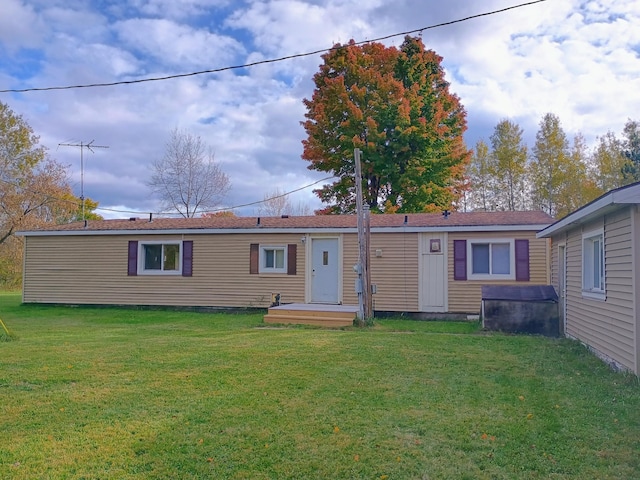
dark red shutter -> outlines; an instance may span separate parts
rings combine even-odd
[[[454,280],[467,280],[467,240],[453,240],[454,250]]]
[[[193,259],[193,241],[183,241],[182,248],[182,276],[187,277],[192,277]]]
[[[250,244],[250,274],[258,274],[259,270],[259,244]]]
[[[296,275],[297,271],[297,264],[296,266],[297,258],[297,244],[289,244],[287,248],[287,275]]]
[[[138,245],[138,241],[128,241],[128,276],[137,276],[137,263]]]
[[[515,239],[515,257],[516,281],[530,281],[529,256],[529,240],[525,239]]]

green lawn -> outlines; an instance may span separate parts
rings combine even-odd
[[[21,306],[19,294],[0,294],[0,317],[17,338],[0,343],[0,478],[21,479],[499,479],[640,479],[640,387],[637,377],[612,372],[576,342],[535,337],[485,334],[474,324],[385,320],[368,329],[264,328],[261,315],[227,315],[145,310]]]

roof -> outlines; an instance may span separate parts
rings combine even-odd
[[[622,206],[634,204],[640,204],[640,181],[629,185],[614,189],[606,193],[554,223],[541,230],[537,235],[538,238],[547,238],[562,232],[577,225],[590,221]]]
[[[111,234],[208,233],[287,232],[301,233],[319,231],[356,231],[358,218],[354,215],[317,215],[313,216],[252,217],[175,218],[143,218],[106,220],[81,222],[58,225],[47,225],[39,229],[17,232],[18,235],[31,236],[54,235],[90,235]],[[381,214],[371,214],[370,221],[372,231],[444,231],[467,230],[485,231],[530,230],[538,231],[551,223],[554,219],[542,211],[521,211],[517,212],[454,212],[445,217],[442,213]]]

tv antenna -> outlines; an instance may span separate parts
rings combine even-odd
[[[80,197],[82,205],[82,221],[86,220],[85,219],[85,208],[84,185],[84,169],[83,152],[85,148],[94,153],[93,148],[109,148],[108,146],[96,145],[93,144],[95,140],[91,140],[91,141],[87,143],[81,142],[78,144],[63,143],[59,143],[58,146],[79,147],[81,152],[81,193]]]

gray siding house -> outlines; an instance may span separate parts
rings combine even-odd
[[[593,352],[616,368],[640,374],[640,183],[635,183],[609,192],[537,233],[537,238],[551,238],[551,278],[560,300],[560,315],[565,335],[580,341],[589,347]]]

